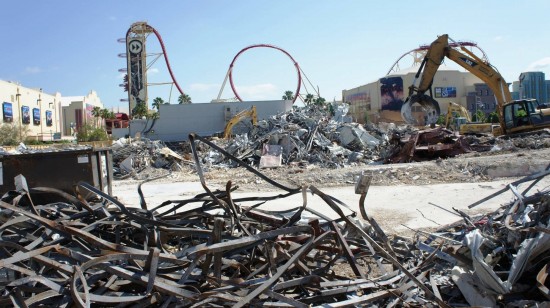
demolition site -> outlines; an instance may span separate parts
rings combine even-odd
[[[226,76],[235,98],[223,99],[220,95],[209,103],[193,103],[171,75],[181,104],[150,103],[147,91],[147,40],[157,37],[170,72],[164,44],[158,31],[144,22],[135,22],[120,42],[125,44],[126,76],[123,86],[128,96],[128,113],[102,113],[102,104],[94,91],[83,97],[52,95],[0,80],[4,125],[12,128],[13,141],[0,147],[0,275],[0,306],[33,307],[434,307],[547,307],[550,297],[550,159],[550,111],[548,104],[516,93],[472,42],[457,42],[445,35],[408,52],[420,60],[409,70],[398,70],[395,63],[386,76],[372,83],[342,91],[342,101],[327,102],[317,91],[308,92],[305,74],[291,54],[277,46],[263,44],[248,46],[235,55]],[[255,48],[269,48],[285,54],[296,68],[299,83],[280,100],[244,101],[234,86],[232,72],[237,57]],[[464,72],[440,66],[444,58],[464,68]],[[534,72],[526,72],[520,82],[527,83]],[[525,89],[514,82],[512,88]]]

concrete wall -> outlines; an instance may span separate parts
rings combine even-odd
[[[231,103],[178,104],[168,104],[160,105],[159,112],[160,117],[155,122],[152,128],[153,120],[132,120],[130,123],[130,136],[134,137],[137,132],[141,132],[143,136],[153,140],[172,141],[181,141],[188,140],[188,135],[193,132],[203,136],[208,136],[223,131],[226,123],[232,116],[241,111],[256,105],[258,120],[264,119],[276,114],[288,111],[292,108],[292,101],[276,100],[278,101],[255,101]]]
[[[50,94],[45,93],[40,89],[35,89],[23,87],[18,83],[0,80],[0,102],[7,110],[11,106],[11,118],[6,118],[10,111],[1,109],[0,120],[1,124],[6,124],[13,125],[19,130],[22,137],[26,136],[31,139],[48,141],[53,139],[53,134],[61,131],[61,111],[60,103],[61,97],[60,93]],[[30,114],[26,115],[30,118],[30,123],[23,123],[22,118],[22,106],[28,107]],[[40,110],[36,122],[33,116],[33,109]],[[47,119],[47,115],[51,115],[51,119]]]

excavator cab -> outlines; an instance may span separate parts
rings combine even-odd
[[[545,114],[544,109],[540,109],[537,99],[524,99],[510,102],[504,106],[503,115],[504,113],[504,120],[506,129],[512,132],[518,132],[531,129],[534,127],[541,125],[547,125],[545,122],[550,118],[550,114]]]

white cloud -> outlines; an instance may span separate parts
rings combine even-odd
[[[198,83],[194,83],[189,86],[189,87],[191,91],[197,91],[201,92],[208,91],[210,90],[219,88],[221,86],[218,84],[210,84]]]
[[[43,70],[41,68],[37,67],[26,67],[24,71],[25,74],[37,74],[42,72]]]
[[[501,41],[505,38],[504,37],[499,35],[499,36],[494,37],[493,40],[496,41]]]
[[[550,67],[550,57],[547,57],[540,59],[532,63],[528,66],[528,70],[541,70]]]
[[[117,17],[115,16],[110,16],[107,18],[111,21],[116,21],[117,19]]]
[[[155,74],[159,73],[159,69],[157,68],[149,68],[147,71],[148,74]]]
[[[272,84],[268,83],[266,84],[262,84],[247,86],[241,86],[237,87],[238,95],[244,100],[258,100],[275,99],[279,99],[282,95],[276,86]]]

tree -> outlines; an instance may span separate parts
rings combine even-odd
[[[475,122],[485,122],[485,120],[486,116],[484,112],[480,110],[478,110],[473,114],[472,119],[472,121]]]
[[[486,119],[486,122],[489,123],[498,123],[499,121],[499,117],[497,112],[495,110],[493,113],[492,111]]]
[[[152,107],[155,108],[157,110],[159,110],[159,107],[160,105],[165,103],[163,99],[159,97],[157,97],[153,100]]]
[[[95,122],[94,126],[98,126],[100,115],[101,117],[101,108],[97,106],[94,106],[91,112],[93,117],[96,119]]]
[[[187,94],[181,94],[178,98],[178,103],[181,104],[191,104],[192,102],[191,97]]]
[[[148,111],[146,104],[143,102],[138,102],[132,111],[132,116],[135,118],[140,119],[145,116],[147,115]]]
[[[282,97],[283,100],[292,100],[294,99],[294,95],[292,91],[287,90]]]
[[[326,102],[326,101],[323,97],[319,97],[314,100],[314,104],[318,106],[324,106]]]
[[[304,103],[305,103],[307,107],[308,106],[312,104],[314,100],[314,98],[313,94],[307,94],[305,98]]]

